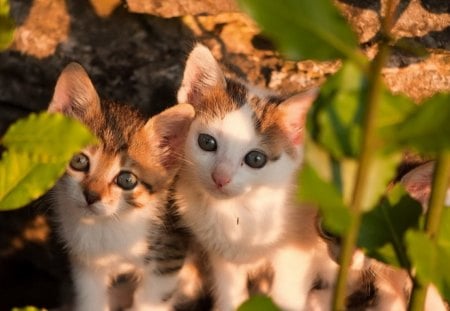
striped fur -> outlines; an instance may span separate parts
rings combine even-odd
[[[75,165],[68,165],[66,172],[51,192],[60,237],[66,246],[71,260],[76,297],[74,309],[86,311],[93,310],[108,310],[123,306],[108,306],[108,288],[118,275],[133,273],[140,277],[134,300],[133,310],[171,310],[170,298],[175,290],[177,272],[182,263],[186,247],[182,242],[186,233],[174,224],[176,220],[171,210],[166,208],[171,183],[177,171],[186,131],[193,117],[193,109],[188,105],[177,105],[148,120],[131,106],[104,100],[100,100],[86,72],[78,64],[69,64],[59,77],[49,111],[62,113],[78,119],[91,129],[98,138],[98,144],[86,148],[80,152],[90,164],[81,170]],[[119,176],[124,173],[134,178],[138,183],[130,188],[121,186]]]

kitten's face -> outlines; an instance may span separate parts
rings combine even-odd
[[[123,151],[118,154],[111,153],[103,144],[86,148],[72,158],[67,168],[66,174],[58,184],[57,191],[66,196],[67,209],[74,208],[79,213],[85,216],[98,216],[103,217],[116,216],[131,209],[154,207],[160,202],[159,194],[167,187],[162,169],[155,164],[147,164],[145,170],[138,157],[130,155],[128,151]]]
[[[58,80],[53,99],[49,107],[49,112],[60,112],[77,119],[86,125],[98,137],[99,145],[91,146],[74,155],[67,168],[66,174],[59,180],[54,189],[58,208],[63,213],[73,215],[75,219],[82,217],[116,217],[130,210],[156,207],[160,205],[176,172],[179,154],[185,140],[187,130],[194,115],[193,107],[186,105],[177,105],[146,121],[138,111],[127,105],[106,101],[101,101],[85,71],[79,65],[71,64],[63,72]]]
[[[195,174],[196,179],[207,192],[216,197],[223,198],[238,196],[261,186],[276,186],[284,179],[295,171],[299,159],[290,157],[280,146],[282,144],[269,144],[267,137],[255,130],[255,123],[252,117],[254,113],[250,106],[246,105],[228,113],[224,117],[202,118],[197,118],[193,123],[189,132],[186,147],[186,155],[188,162],[192,165],[191,174]],[[283,137],[274,138],[283,141]]]
[[[193,104],[197,115],[190,128],[185,150],[186,163],[185,168],[190,178],[209,194],[218,198],[229,198],[241,195],[261,187],[285,187],[300,164],[302,156],[302,132],[306,112],[315,97],[313,93],[283,100],[275,96],[259,94],[240,82],[226,79],[217,63],[207,48],[198,44],[191,53],[187,61],[181,88],[178,93],[178,102]]]

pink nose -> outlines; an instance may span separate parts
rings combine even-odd
[[[230,183],[231,179],[229,176],[223,174],[216,171],[215,170],[212,174],[212,178],[218,188],[221,188],[225,186]]]

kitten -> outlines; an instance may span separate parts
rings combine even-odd
[[[182,218],[206,253],[211,267],[216,310],[234,310],[248,298],[247,282],[254,274],[269,267],[274,272],[270,284],[262,287],[281,308],[288,310],[301,310],[305,308],[308,293],[313,286],[320,270],[326,275],[335,275],[336,266],[328,256],[325,243],[318,235],[314,225],[317,212],[313,208],[295,208],[294,194],[296,184],[296,174],[302,162],[303,154],[303,133],[306,113],[315,98],[315,92],[311,91],[286,99],[253,89],[240,82],[226,78],[209,50],[200,44],[193,49],[188,58],[181,87],[178,93],[178,102],[193,104],[196,114],[187,135],[184,160],[176,185],[176,200]]]
[[[169,308],[167,301],[176,287],[176,272],[182,264],[185,248],[184,235],[173,224],[174,212],[166,208],[170,185],[178,167],[178,160],[185,138],[185,134],[195,112],[190,105],[177,105],[146,121],[137,111],[130,106],[100,99],[84,69],[78,64],[72,63],[65,68],[58,79],[48,111],[61,113],[79,120],[89,127],[98,138],[98,144],[89,146],[73,157],[65,173],[51,191],[51,198],[55,209],[59,235],[67,248],[71,262],[76,295],[74,308],[81,311],[100,310],[110,310],[108,303],[108,288],[116,276],[123,273],[135,272],[142,277],[135,296],[133,310],[165,310]]]

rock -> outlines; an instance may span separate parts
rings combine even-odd
[[[196,0],[152,0],[148,1],[142,0],[127,0],[128,7],[131,12],[140,13],[145,13],[167,18],[189,15],[208,14],[214,15],[223,12],[233,12],[238,10],[237,3],[233,0],[223,0],[219,1],[211,0],[204,0],[200,1]]]
[[[63,42],[67,39],[69,30],[69,17],[64,0],[35,0],[25,21],[16,29],[12,49],[39,58],[47,57],[54,54],[59,43]]]

